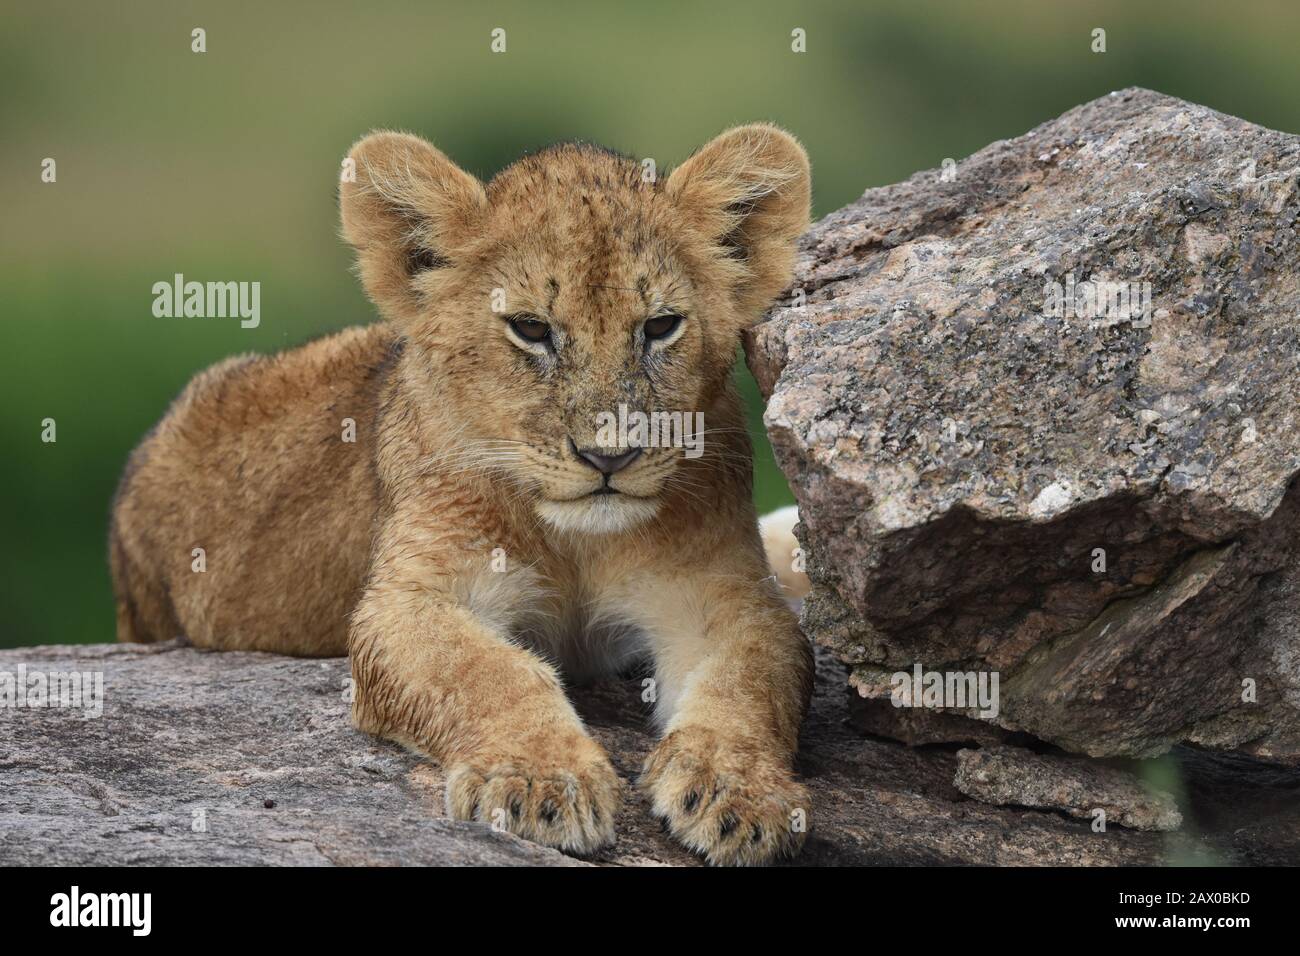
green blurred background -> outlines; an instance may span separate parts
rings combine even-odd
[[[0,15],[0,218],[0,407],[3,591],[0,646],[113,640],[113,612],[105,554],[108,504],[126,454],[193,372],[233,352],[276,350],[330,329],[374,319],[337,234],[335,194],[340,158],[371,127],[403,128],[424,134],[467,168],[486,178],[526,150],[560,139],[588,138],[669,167],[729,124],[773,119],[801,136],[813,159],[816,215],[835,210],[861,193],[1022,132],[1086,100],[1129,85],[1144,85],[1284,130],[1300,131],[1300,5],[1293,3],[676,3],[364,3],[9,2]],[[197,280],[261,281],[261,326],[245,331],[235,319],[155,319],[151,285],[178,272]],[[789,501],[789,493],[764,444],[759,450],[756,498],[763,509]],[[190,52],[192,28],[207,30],[207,53]],[[507,53],[490,53],[489,33],[506,29]],[[57,160],[57,183],[41,183],[41,161]],[[40,441],[44,418],[57,420],[57,443]],[[791,52],[791,30],[806,30],[807,53]],[[748,376],[742,373],[759,434],[761,410]],[[1093,54],[1091,30],[1105,28],[1107,52]]]

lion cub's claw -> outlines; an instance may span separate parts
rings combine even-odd
[[[530,840],[575,854],[588,854],[614,842],[614,822],[623,784],[603,754],[572,767],[515,756],[468,760],[450,765],[446,793],[447,812],[451,818],[485,823]]]
[[[707,731],[676,731],[663,740],[647,761],[640,783],[651,799],[652,809],[679,841],[715,865],[760,865],[797,853],[804,840],[809,803],[807,792],[778,762],[757,758],[754,754],[728,749]]]

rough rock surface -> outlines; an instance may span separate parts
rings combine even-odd
[[[0,709],[0,864],[570,864],[578,861],[480,825],[442,819],[443,776],[436,765],[352,729],[344,700],[349,671],[345,659],[309,660],[245,653],[212,653],[167,644],[46,647],[0,651],[0,672],[77,669],[103,672],[105,709],[97,720],[59,709]],[[959,758],[943,748],[918,748],[862,737],[848,725],[843,666],[822,653],[813,707],[805,727],[799,769],[814,798],[810,836],[798,864],[1123,864],[1210,860],[1246,863],[1300,863],[1300,808],[1294,798],[1300,775],[1217,764],[1191,752],[1176,761],[1187,784],[1189,825],[1170,835],[1110,829],[1105,834],[1058,813],[990,806],[967,798],[952,785]],[[576,705],[626,781],[633,781],[652,745],[637,676],[575,691]],[[663,832],[638,793],[629,787],[614,846],[588,862],[607,865],[698,865]],[[195,811],[204,811],[206,832],[194,831]]]
[[[804,607],[805,630],[853,667],[852,683],[864,697],[888,696],[890,673],[913,668],[1000,673],[1000,725],[1091,756],[1154,756],[1183,741],[1300,764],[1300,176],[1300,139],[1146,90],[1127,90],[1093,101],[1014,140],[995,143],[959,164],[878,189],[818,222],[804,239],[791,305],[774,311],[746,340],[748,360],[769,402],[766,419],[777,457],[799,501],[813,590]],[[1137,283],[1127,295],[1086,296],[1084,282]]]
[[[1104,811],[1106,823],[1142,830],[1171,831],[1181,826],[1182,818],[1171,795],[1145,786],[1133,775],[1089,758],[1040,755],[1018,747],[998,747],[986,749],[958,751],[958,769],[953,783],[962,793],[987,803],[1059,810],[1075,817],[1093,819],[1097,810]]]

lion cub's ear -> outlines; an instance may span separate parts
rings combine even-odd
[[[350,151],[356,180],[341,182],[340,201],[343,235],[356,250],[363,283],[369,296],[389,319],[408,319],[420,314],[422,272],[448,267],[487,206],[484,186],[426,141],[414,135],[391,132],[375,132],[361,139]]]
[[[689,224],[717,246],[719,253],[737,265],[735,285],[739,306],[757,316],[788,283],[793,269],[796,240],[808,228],[811,188],[810,166],[805,150],[793,136],[770,124],[755,124],[729,129],[703,147],[670,175],[666,188]]]

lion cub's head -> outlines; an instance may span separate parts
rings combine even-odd
[[[751,125],[724,132],[663,179],[648,165],[591,146],[564,144],[521,159],[484,185],[417,136],[385,132],[369,135],[352,149],[356,181],[341,184],[343,233],[356,250],[366,290],[384,314],[404,329],[424,412],[450,424],[460,437],[451,467],[490,468],[530,496],[538,515],[560,529],[600,533],[622,530],[654,516],[683,456],[694,456],[708,440],[708,412],[724,387],[742,328],[754,322],[790,279],[796,239],[808,225],[810,178],[807,155],[795,139],[771,125]]]

